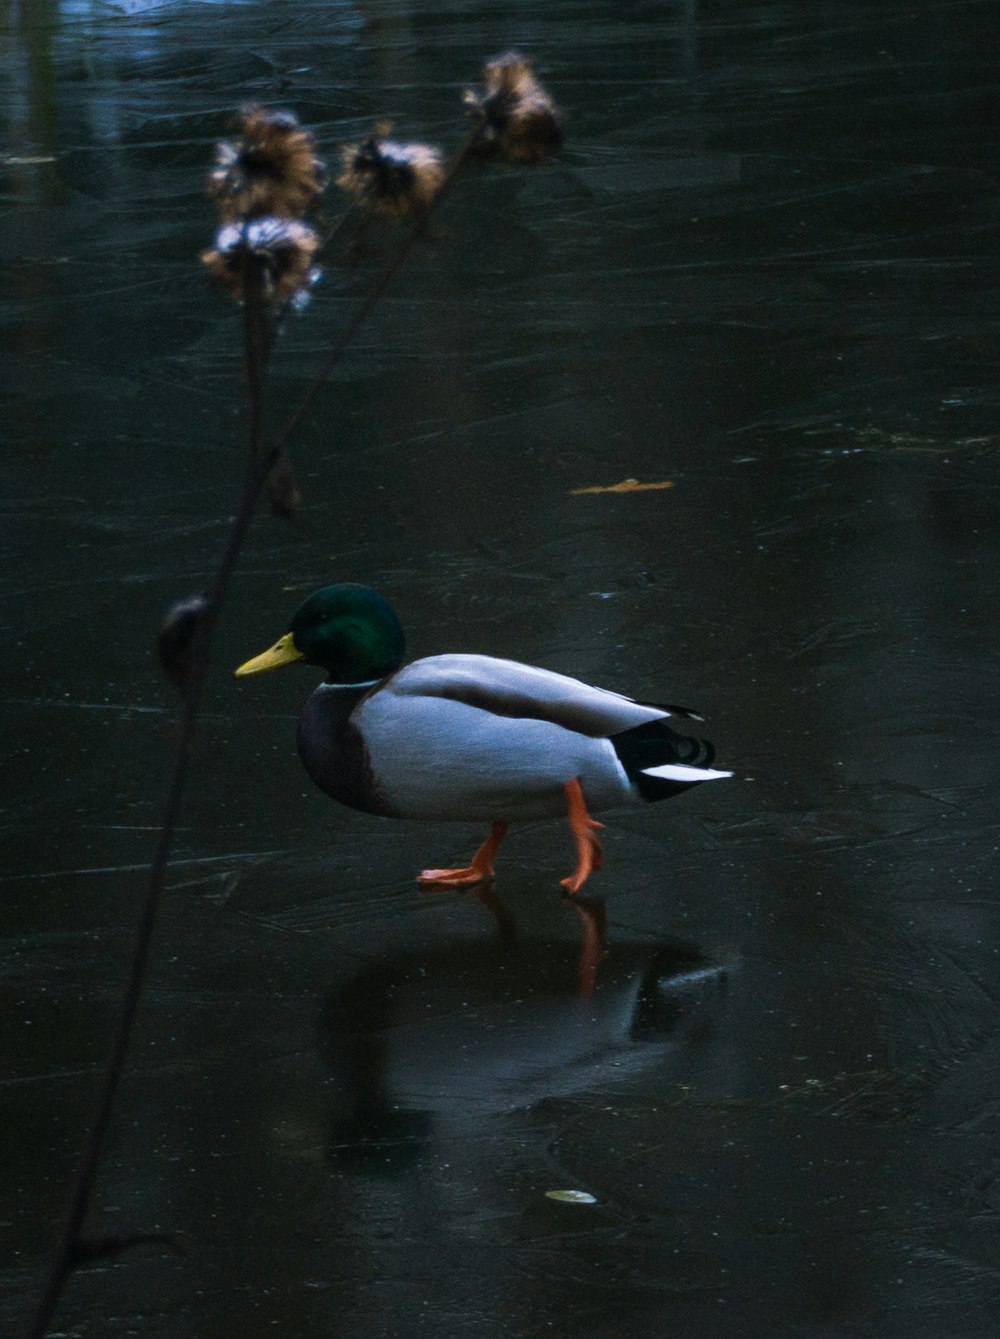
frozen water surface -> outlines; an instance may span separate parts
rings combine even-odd
[[[260,516],[223,621],[141,1018],[89,1222],[91,1234],[175,1233],[182,1255],[153,1243],[71,1279],[55,1331],[69,1336],[614,1336],[627,1324],[648,1334],[966,1339],[995,1334],[1000,1310],[1000,1144],[996,772],[1000,300],[995,6],[985,3],[646,3],[100,4],[12,1],[1,8],[4,688],[8,750],[2,900],[3,1330],[24,1328],[62,1211],[114,1018],[177,731],[177,707],[151,652],[161,611],[205,583],[237,501],[240,452],[238,322],[197,271],[214,222],[201,180],[231,108],[250,98],[293,106],[330,152],[383,115],[403,134],[454,144],[462,133],[459,94],[488,54],[522,44],[568,113],[568,151],[542,170],[496,168],[462,182],[291,445],[307,502],[297,527]],[[417,891],[419,867],[466,859],[484,834],[471,828],[382,822],[335,807],[308,784],[294,753],[294,718],[314,679],[302,669],[237,686],[228,669],[275,640],[302,594],[339,578],[375,583],[401,612],[414,654],[467,649],[521,657],[637,696],[698,706],[734,780],[607,820],[607,864],[577,908],[558,897],[571,852],[561,824],[515,829],[501,854],[494,897]],[[283,333],[271,390],[275,417],[291,405],[392,243],[386,228],[353,264],[334,257],[306,315]],[[632,478],[671,489],[577,494]]]

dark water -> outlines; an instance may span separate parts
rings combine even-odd
[[[56,1327],[64,1335],[616,1336],[626,1323],[653,1335],[985,1337],[1000,1320],[1000,1034],[995,800],[1000,316],[995,7],[989,3],[503,4],[98,4],[6,0],[2,33],[4,715],[9,724],[2,899],[3,1328],[15,1334],[29,1315],[74,1166],[116,1007],[176,733],[176,703],[155,669],[151,637],[163,608],[204,584],[238,495],[240,365],[236,316],[197,273],[213,225],[201,178],[230,109],[250,97],[293,105],[329,151],[386,114],[399,131],[454,144],[462,133],[459,93],[489,53],[523,43],[569,114],[568,153],[541,171],[499,169],[463,183],[292,444],[307,503],[297,527],[262,516],[244,554],[223,626],[138,1034],[93,1207],[92,1233],[176,1233],[185,1254],[150,1245],[72,1279]],[[335,807],[309,785],[293,752],[294,720],[313,679],[302,670],[236,687],[227,670],[274,640],[303,593],[336,578],[376,583],[402,613],[414,655],[458,648],[513,655],[637,695],[698,705],[735,780],[608,820],[606,866],[580,908],[559,899],[570,843],[558,823],[516,830],[502,853],[494,898],[417,892],[416,869],[469,857],[482,832],[375,820]],[[384,231],[355,266],[332,264],[307,315],[284,332],[271,386],[275,418],[292,403],[392,243]],[[628,477],[675,486],[646,494],[571,494]],[[547,1199],[558,1188],[589,1191],[591,1206]],[[589,993],[604,913],[608,951]]]

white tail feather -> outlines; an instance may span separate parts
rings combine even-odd
[[[701,768],[680,764],[664,764],[659,766],[641,769],[644,775],[680,782],[699,782],[732,777],[733,772]]]

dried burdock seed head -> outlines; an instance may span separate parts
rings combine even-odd
[[[562,120],[556,104],[535,76],[530,61],[516,51],[509,51],[485,63],[483,75],[484,85],[481,90],[466,89],[463,100],[472,120],[475,139],[474,147],[484,156],[499,155],[509,160],[539,163],[545,161],[563,142]]]
[[[209,175],[207,188],[209,195],[216,199],[222,219],[227,221],[239,218],[273,216],[298,219],[320,197],[326,181],[326,166],[317,154],[313,134],[300,126],[293,113],[253,105],[242,108],[239,114],[239,138],[217,144],[215,165]]]
[[[444,168],[439,150],[427,144],[395,142],[379,132],[361,143],[341,146],[342,170],[336,184],[377,213],[398,217],[427,211],[444,179]]]
[[[174,604],[164,617],[158,630],[157,641],[157,652],[162,668],[173,685],[182,692],[186,689],[193,664],[192,655],[195,634],[208,606],[205,598],[201,595],[196,595],[181,600]]]
[[[319,237],[311,228],[296,220],[278,217],[265,217],[225,225],[216,236],[214,248],[203,253],[201,258],[213,278],[240,300],[244,299],[248,266],[254,266],[259,279],[261,299],[267,303],[278,304],[290,301],[300,306],[307,300],[309,291],[320,272],[311,264],[319,245]]]

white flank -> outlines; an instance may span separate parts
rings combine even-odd
[[[643,774],[668,780],[680,782],[699,782],[732,777],[733,772],[700,768],[679,764],[665,764],[655,767],[642,769]]]

